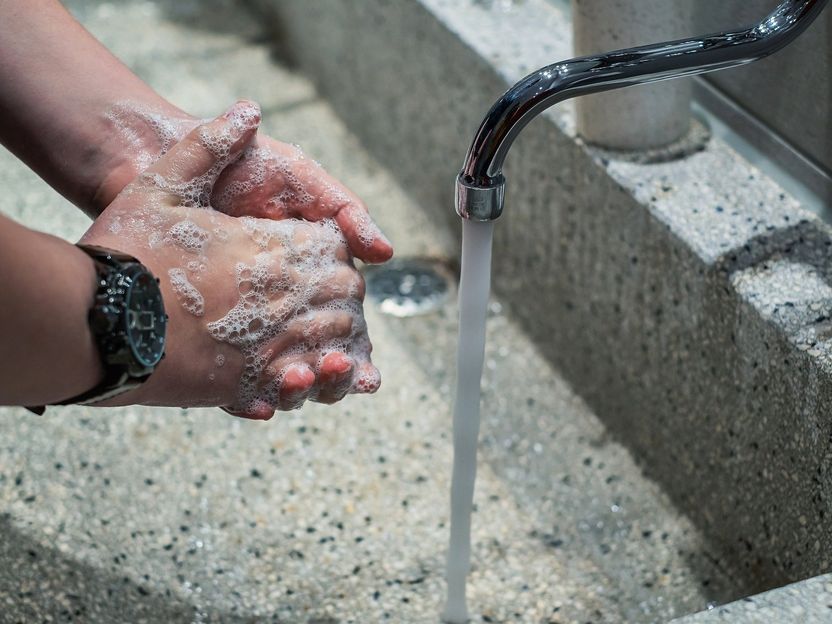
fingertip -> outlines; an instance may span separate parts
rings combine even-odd
[[[259,125],[261,118],[261,110],[259,105],[255,102],[244,98],[238,100],[221,115],[222,118],[226,119],[243,128],[255,128]]]
[[[379,370],[371,363],[365,363],[359,370],[356,375],[353,385],[352,392],[358,394],[373,394],[379,390],[381,383],[381,375]]]
[[[276,413],[274,408],[267,407],[254,413],[251,419],[256,420],[267,421],[272,419]]]
[[[291,365],[286,372],[281,383],[279,395],[280,408],[285,411],[288,411],[300,408],[308,398],[315,383],[316,378],[313,370],[306,364]]]
[[[256,420],[265,421],[269,420],[275,415],[275,409],[263,401],[258,400],[246,408],[238,410],[230,407],[221,407],[222,410],[231,415],[237,417],[252,420]]]
[[[394,256],[394,249],[390,243],[383,234],[381,236],[373,240],[371,246],[367,248],[364,258],[360,258],[368,263],[379,264],[389,261]]]
[[[247,100],[239,100],[228,109],[220,118],[228,124],[231,134],[233,142],[231,152],[239,152],[252,140],[259,127],[261,119],[261,111],[259,105],[254,102]]]
[[[362,206],[354,203],[341,208],[336,216],[336,221],[343,233],[354,256],[365,262],[376,264],[385,262],[393,256],[393,247],[389,241]]]
[[[321,362],[320,371],[320,375],[327,378],[341,376],[350,372],[354,365],[354,361],[350,357],[343,353],[339,352],[331,352],[324,356]]]
[[[320,366],[318,378],[320,390],[315,400],[322,403],[331,404],[340,400],[352,389],[355,363],[351,357],[341,352],[331,352],[322,359]]]
[[[315,374],[309,366],[305,365],[296,365],[291,367],[286,371],[281,384],[281,394],[286,393],[292,394],[309,390],[315,382]]]

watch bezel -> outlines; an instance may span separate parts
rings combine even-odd
[[[122,314],[122,331],[131,354],[141,370],[154,370],[162,360],[165,352],[164,343],[166,341],[167,317],[165,312],[163,295],[157,278],[141,264],[136,263],[126,266],[120,274],[126,285],[123,303],[124,308]],[[150,287],[154,289],[160,303],[159,316],[157,320],[163,330],[162,338],[163,346],[155,360],[151,361],[144,358],[138,350],[134,340],[134,333],[130,326],[130,314],[132,298],[134,294],[134,290],[139,278],[144,276],[148,278]]]

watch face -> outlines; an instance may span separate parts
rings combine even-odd
[[[141,364],[147,367],[154,367],[161,359],[164,351],[167,320],[160,290],[157,282],[151,274],[144,270],[139,270],[132,275],[126,298],[126,312],[127,338],[134,355]]]

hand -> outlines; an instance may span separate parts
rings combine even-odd
[[[273,219],[301,218],[311,222],[332,219],[338,224],[354,256],[366,262],[377,263],[388,261],[393,255],[392,246],[371,218],[363,202],[313,160],[306,157],[299,148],[259,134],[238,159],[221,174],[213,190],[212,207],[233,216],[250,216]],[[97,205],[106,206],[127,183],[153,163],[183,136],[198,124],[197,119],[169,110],[158,112],[127,103],[122,103],[113,108],[109,116],[113,132],[123,146],[122,155],[100,187],[95,199]]]
[[[243,101],[212,122],[197,127],[120,193],[85,235],[82,242],[104,246],[134,255],[159,277],[169,318],[167,355],[147,382],[137,389],[116,398],[112,404],[138,403],[181,406],[220,405],[243,417],[269,419],[276,409],[293,409],[308,399],[331,403],[351,392],[374,392],[381,380],[369,357],[371,347],[362,314],[364,286],[339,227],[329,218],[313,223],[292,219],[277,221],[248,217],[238,218],[210,210],[210,198],[217,178],[250,147],[259,123],[259,109]]]
[[[302,218],[309,221],[332,219],[336,221],[355,256],[369,263],[381,263],[391,259],[393,252],[391,244],[373,221],[364,203],[348,189],[326,172],[320,164],[305,156],[300,148],[280,142],[266,136],[258,136],[253,145],[244,151],[240,159],[221,174],[214,189],[213,202],[215,208],[233,216],[247,215],[277,220],[289,218]]]

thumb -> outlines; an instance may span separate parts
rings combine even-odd
[[[260,107],[252,102],[240,100],[220,117],[196,127],[139,177],[138,184],[155,187],[168,195],[170,200],[177,204],[208,207],[213,186],[225,167],[236,160],[254,137],[260,122]]]

